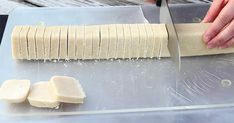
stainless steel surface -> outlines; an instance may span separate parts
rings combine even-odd
[[[178,88],[174,88],[175,76],[175,72],[171,70],[172,64],[169,59],[163,59],[159,60],[155,59],[126,60],[114,61],[101,61],[97,62],[93,61],[51,62],[16,62],[12,60],[10,48],[10,34],[14,24],[38,24],[39,21],[44,21],[47,25],[58,24],[62,25],[69,24],[77,24],[77,17],[72,13],[88,10],[76,10],[79,8],[69,8],[57,9],[58,8],[47,9],[43,8],[38,10],[30,9],[30,11],[21,9],[13,13],[10,17],[4,37],[2,46],[0,48],[0,54],[1,58],[0,65],[0,81],[11,78],[28,78],[35,82],[41,80],[45,80],[49,79],[51,75],[69,75],[80,79],[82,85],[87,93],[88,97],[85,104],[80,106],[68,105],[63,105],[61,110],[56,111],[52,110],[41,110],[21,104],[22,105],[6,105],[0,101],[0,121],[10,123],[20,123],[18,122],[31,123],[39,122],[48,123],[54,123],[58,122],[63,123],[72,122],[76,121],[81,123],[86,122],[104,123],[114,122],[112,123],[148,122],[153,123],[158,122],[175,123],[173,122],[188,123],[203,123],[207,122],[218,123],[224,123],[233,121],[234,106],[234,98],[231,93],[234,93],[234,84],[227,86],[222,84],[220,80],[227,79],[233,82],[234,80],[232,73],[234,73],[234,54],[186,58],[182,58],[183,63],[182,68],[183,74],[179,82]],[[193,22],[193,18],[203,18],[209,5],[182,5],[172,6],[172,14],[176,22]],[[82,113],[84,111],[96,111],[100,113],[103,111],[116,111],[112,109],[115,109],[122,112],[109,114],[89,115],[83,115],[63,116],[59,115],[49,116],[35,116],[17,117],[5,116],[11,114],[17,114],[22,115],[34,113],[46,113],[48,114],[74,112]],[[143,6],[143,12],[146,18],[150,22],[159,22],[159,13],[159,9],[154,6]],[[117,19],[112,18],[105,20],[109,23]],[[123,112],[131,109],[137,111],[132,113]],[[146,107],[151,108],[151,111],[142,112]],[[118,8],[118,12],[123,12],[127,9]],[[133,18],[134,14],[128,14],[129,18]],[[135,9],[129,9],[134,13],[138,10]],[[95,15],[101,11],[105,14],[104,10],[98,10]],[[130,20],[136,23],[140,20]],[[78,19],[79,23],[84,21]],[[47,16],[43,13],[48,12]],[[90,21],[92,17],[88,16]],[[114,11],[107,10],[111,13]],[[120,16],[119,19],[122,20]]]
[[[168,47],[170,54],[171,57],[176,66],[176,69],[177,67],[178,71],[180,71],[181,63],[180,52],[179,41],[176,30],[169,8],[167,3],[166,0],[162,0],[161,6],[160,9],[160,21],[161,23],[165,23],[167,28],[168,34]]]

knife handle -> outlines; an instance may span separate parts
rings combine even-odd
[[[155,0],[156,6],[160,7],[162,2],[162,0]]]

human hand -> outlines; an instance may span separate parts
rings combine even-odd
[[[207,44],[207,48],[213,48],[217,47],[224,48],[230,47],[234,45],[234,0],[214,0],[207,14],[203,20],[204,23],[209,22],[213,22],[209,28],[206,31],[203,36],[203,39],[206,44]]]
[[[146,2],[153,3],[157,2],[155,1],[157,0],[146,0]]]

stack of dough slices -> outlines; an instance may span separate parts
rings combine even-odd
[[[44,60],[51,59],[99,59],[122,58],[120,59],[129,58],[148,58],[159,57],[160,48],[163,42],[167,42],[167,33],[166,28],[164,24],[112,24],[110,25],[103,25],[81,26],[20,26],[15,26],[12,33],[12,55],[14,59],[20,59],[35,60],[40,59]]]
[[[112,24],[108,25],[70,26],[15,26],[12,33],[12,55],[14,59],[42,60],[61,59],[104,59],[117,58],[121,59],[144,58],[169,57],[170,55],[167,47],[168,43],[168,33],[165,24]],[[205,31],[210,25],[209,23],[189,23],[185,24],[177,24],[175,25],[180,41],[181,56],[192,56],[207,55],[229,53],[234,53],[234,48],[221,49],[217,48],[212,49],[208,49],[202,39],[202,36]]]
[[[60,104],[60,102],[67,103],[79,104],[84,102],[84,99],[86,96],[78,80],[75,79],[71,77],[63,76],[54,76],[49,80],[51,81],[44,81],[36,83],[33,85],[29,93],[28,100],[30,104],[31,105],[36,107],[45,108],[58,108]]]
[[[48,81],[41,81],[34,84],[33,84],[30,89],[30,81],[28,80],[8,80],[4,81],[0,89],[0,99],[6,101],[4,102],[13,103],[20,103],[24,102],[27,98],[31,106],[42,108],[59,108],[60,102],[67,103],[80,104],[84,102],[84,99],[86,96],[79,81],[71,77],[65,76],[54,76]]]

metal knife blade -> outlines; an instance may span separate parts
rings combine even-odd
[[[171,15],[170,10],[166,1],[167,0],[161,0],[160,15],[160,23],[165,23],[166,25],[166,26],[168,33],[168,47],[170,54],[170,55],[172,59],[179,71],[180,71],[181,63],[180,50],[179,41],[175,26],[174,27],[174,23]]]

